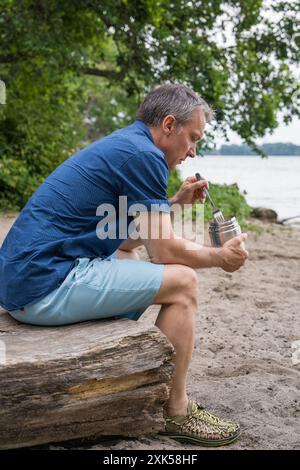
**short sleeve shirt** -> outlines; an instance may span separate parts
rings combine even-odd
[[[169,169],[163,152],[155,145],[149,128],[138,120],[131,125],[95,142],[72,156],[55,169],[34,193],[25,206],[6,237],[0,250],[0,305],[10,311],[21,308],[42,298],[60,285],[72,268],[77,258],[84,257],[92,259],[96,257],[106,257],[113,253],[128,236],[128,228],[132,219],[131,208],[137,204],[139,209],[169,212],[170,208],[166,192],[169,175]]]

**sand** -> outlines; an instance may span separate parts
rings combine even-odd
[[[213,412],[225,418],[239,421],[244,431],[238,441],[222,449],[300,449],[300,365],[292,362],[292,342],[300,339],[300,230],[269,224],[263,226],[267,231],[261,234],[250,232],[247,242],[250,258],[244,268],[230,275],[217,268],[198,270],[199,286],[199,308],[197,319],[196,341],[193,360],[190,370],[188,391],[190,397],[197,400]],[[95,443],[77,448],[114,450],[121,449],[164,449],[176,451],[182,449],[196,450],[204,447],[179,444],[175,441],[144,437],[140,439],[125,439]],[[1,217],[0,222],[0,243],[14,220],[10,217]],[[157,308],[150,307],[139,321],[154,323],[157,313]],[[49,445],[50,450],[65,447]]]

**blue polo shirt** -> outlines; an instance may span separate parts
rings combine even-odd
[[[128,226],[133,219],[128,213],[124,216],[125,200],[128,211],[133,204],[137,204],[145,210],[156,210],[169,211],[169,204],[166,193],[169,175],[169,170],[163,152],[156,147],[148,127],[138,120],[131,125],[95,142],[72,156],[55,169],[30,198],[7,235],[0,250],[0,305],[10,311],[21,308],[42,298],[60,285],[73,267],[77,257],[86,257],[92,259],[96,257],[106,257],[113,253],[128,235]],[[122,198],[122,210],[120,210],[120,196],[127,196]]]

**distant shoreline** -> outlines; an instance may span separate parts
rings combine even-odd
[[[263,158],[259,155],[255,154],[235,154],[217,153],[206,153],[203,155],[199,155],[197,156],[203,157],[207,156],[212,157],[252,157]],[[291,155],[285,154],[287,155],[268,154],[267,157],[274,157],[279,158],[292,157],[299,158],[300,156],[300,154],[296,155]]]
[[[222,145],[214,150],[209,152],[209,154],[217,155],[240,156],[259,156],[261,151],[265,156],[300,156],[300,145],[289,143],[276,142],[278,143],[268,143],[260,145],[255,148],[250,147],[249,145],[243,144],[240,145],[236,144],[227,144]]]

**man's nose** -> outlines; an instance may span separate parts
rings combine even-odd
[[[196,145],[192,146],[191,146],[189,150],[188,155],[192,158],[194,158],[196,154]]]

